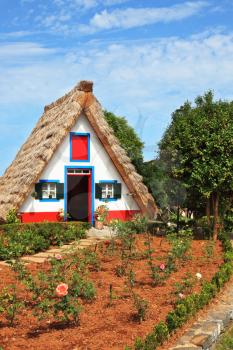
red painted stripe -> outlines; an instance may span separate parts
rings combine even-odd
[[[41,222],[45,221],[54,222],[60,221],[59,218],[59,212],[31,212],[29,213],[21,213],[21,220],[23,223],[32,222]],[[109,211],[108,216],[108,220],[115,219],[119,219],[123,221],[127,221],[132,219],[132,218],[135,214],[140,213],[140,210],[118,210],[116,211]]]
[[[56,222],[60,221],[59,218],[59,212],[31,212],[29,213],[21,213],[21,220],[23,223],[34,222],[44,222],[42,221]]]

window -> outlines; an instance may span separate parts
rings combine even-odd
[[[113,198],[114,198],[114,185],[109,183],[110,184],[106,183],[102,185],[102,199]]]
[[[90,159],[90,134],[70,133],[70,161],[88,162]]]
[[[33,193],[33,197],[42,201],[56,201],[62,199],[64,199],[64,183],[60,183],[59,180],[40,180],[39,182],[35,184],[35,193]]]
[[[43,183],[42,186],[42,199],[56,199],[56,183]]]
[[[68,169],[67,172],[69,174],[91,174],[91,171],[88,169]]]
[[[103,180],[98,183],[95,184],[95,198],[104,201],[114,201],[121,198],[121,183],[117,183],[117,181],[115,180]]]

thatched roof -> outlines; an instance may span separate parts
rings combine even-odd
[[[148,189],[142,182],[142,178],[136,171],[125,151],[120,145],[111,128],[105,120],[101,106],[95,97],[92,92],[93,83],[88,81],[81,81],[76,87],[67,94],[53,103],[44,108],[44,112],[28,139],[22,146],[11,165],[6,170],[4,174],[0,179],[0,218],[5,219],[8,211],[13,208],[19,209],[32,190],[34,185],[39,179],[46,166],[61,143],[73,127],[82,112],[85,114],[90,123],[129,189],[134,195],[135,200],[142,211],[150,217],[154,217],[157,210],[153,197],[148,193]]]

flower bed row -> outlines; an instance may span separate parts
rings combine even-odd
[[[85,238],[85,231],[89,228],[89,224],[77,222],[68,223],[62,223],[42,222],[44,223],[12,224],[0,225],[0,260],[6,260],[18,257],[27,254],[31,254],[48,249],[52,245],[62,245],[76,239]]]
[[[2,329],[2,345],[8,350],[7,340],[17,333],[16,342],[26,349],[35,348],[34,336],[40,334],[36,339],[36,348],[42,349],[49,344],[51,348],[62,349],[70,349],[71,342],[80,348],[89,347],[93,349],[124,348],[130,338],[142,337],[150,332],[154,324],[166,319],[167,313],[173,311],[175,306],[191,293],[199,293],[205,281],[210,281],[223,262],[223,250],[220,242],[192,240],[192,235],[190,231],[180,231],[179,235],[171,231],[166,237],[154,237],[147,233],[137,235],[139,225],[141,232],[145,232],[145,223],[137,217],[137,221],[123,223],[114,221],[109,229],[116,230],[117,235],[95,246],[80,250],[70,250],[66,255],[56,254],[53,258],[41,265],[34,264],[26,265],[16,259],[12,259],[12,270],[4,266],[0,272],[2,292],[0,294],[0,309]],[[158,323],[156,331],[156,342],[165,333],[164,338],[168,329],[164,327],[164,323]],[[59,346],[61,336],[69,339],[66,345]],[[87,337],[86,323],[88,326],[88,332],[93,336]],[[122,334],[121,340],[117,339],[119,334]],[[111,332],[114,326],[115,332]],[[142,340],[138,340],[139,346]]]
[[[162,321],[154,327],[152,331],[144,339],[140,338],[137,338],[133,347],[126,346],[124,350],[154,350],[161,345],[174,333],[176,329],[180,327],[189,319],[193,316],[201,309],[211,301],[211,300],[230,278],[233,272],[233,249],[231,243],[226,234],[222,234],[219,238],[221,240],[224,251],[224,261],[219,270],[214,276],[210,282],[203,282],[201,290],[199,294],[195,293],[184,298],[180,298],[177,302],[173,311],[168,313],[165,322]]]

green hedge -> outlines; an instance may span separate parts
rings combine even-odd
[[[41,223],[13,224],[0,225],[0,260],[5,260],[18,257],[27,254],[33,254],[37,252],[47,250],[52,245],[62,245],[76,239],[83,238],[85,237],[85,233],[89,226],[87,223],[73,222],[61,223],[45,222]]]
[[[133,347],[125,347],[125,350],[154,350],[164,342],[176,329],[180,327],[190,318],[211,301],[211,300],[221,288],[230,278],[233,272],[233,249],[230,241],[227,235],[223,234],[218,238],[221,240],[224,251],[224,262],[217,273],[215,274],[210,282],[204,282],[200,294],[193,294],[177,302],[173,311],[169,312],[165,322],[161,322],[155,326],[151,333],[148,334],[145,339],[137,338]]]

